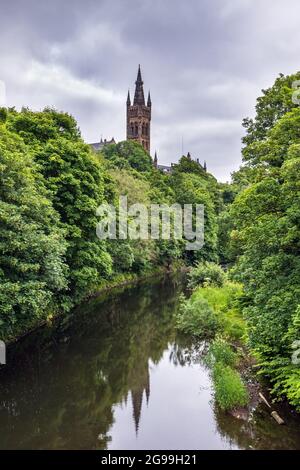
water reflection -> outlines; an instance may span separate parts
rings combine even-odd
[[[201,351],[197,345],[187,345],[184,339],[176,336],[173,321],[184,284],[180,278],[169,278],[152,282],[96,299],[68,318],[63,319],[55,328],[45,328],[8,350],[8,366],[0,371],[0,448],[68,449],[143,448],[246,448],[250,445],[257,447],[274,445],[280,447],[282,442],[292,448],[299,448],[300,438],[295,425],[290,432],[278,426],[276,432],[269,418],[256,416],[256,421],[248,425],[218,411],[213,405],[208,371],[201,363]]]

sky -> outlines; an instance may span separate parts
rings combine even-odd
[[[126,139],[126,102],[128,87],[133,95],[138,65],[141,64],[145,93],[150,89],[152,100],[151,155],[157,149],[159,162],[166,165],[177,160],[189,151],[194,159],[206,160],[208,168],[220,181],[230,181],[230,174],[241,165],[241,138],[244,133],[242,118],[254,115],[256,98],[261,94],[261,90],[270,87],[279,73],[290,74],[300,69],[300,0],[50,0],[0,0],[0,96],[7,106],[27,106],[35,110],[50,106],[71,113],[77,120],[85,142],[97,142],[101,137],[109,139],[113,136],[117,141]]]

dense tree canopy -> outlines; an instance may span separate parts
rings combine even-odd
[[[150,156],[143,148],[140,144],[134,141],[123,141],[116,144],[112,144],[104,146],[103,154],[108,161],[114,166],[121,168],[128,169],[132,168],[141,172],[148,172],[152,170],[152,160]]]
[[[49,108],[41,112],[33,112],[26,108],[19,111],[2,108],[0,115],[1,183],[0,194],[1,214],[0,319],[1,338],[15,337],[49,316],[70,308],[118,276],[137,275],[162,267],[169,267],[179,259],[192,263],[200,259],[217,259],[216,209],[218,205],[217,182],[196,163],[183,157],[171,176],[156,170],[149,154],[136,142],[122,142],[104,147],[103,154],[95,153],[83,142],[76,122],[72,116]],[[99,240],[96,235],[97,217],[96,208],[103,203],[114,204],[118,212],[118,197],[126,194],[129,206],[136,203],[143,203],[149,209],[152,204],[194,203],[205,204],[206,232],[205,246],[199,254],[194,253],[186,254],[184,241],[175,239],[173,232],[170,239],[120,240]]]
[[[64,232],[59,226],[59,218],[52,206],[49,196],[37,171],[29,150],[20,137],[7,130],[5,126],[0,124],[0,174],[1,178],[0,193],[0,219],[1,227],[0,250],[0,330],[3,338],[18,334],[33,326],[53,310],[66,308],[68,303],[64,298],[66,293],[68,268],[64,261],[67,245],[64,239]]]
[[[252,171],[249,175],[247,187],[241,191],[232,205],[231,214],[235,229],[232,233],[232,238],[238,253],[238,258],[235,273],[244,284],[247,302],[244,311],[249,324],[250,343],[259,356],[265,372],[273,381],[277,392],[286,394],[292,403],[300,409],[300,370],[292,363],[293,343],[299,333],[300,275],[300,185],[299,181],[300,159],[300,109],[291,105],[291,90],[288,86],[297,76],[280,77],[258,102],[257,115],[253,127],[245,140],[247,144],[244,150],[245,159],[251,158]]]
[[[130,141],[105,146],[102,152],[95,153],[83,142],[76,122],[72,116],[48,108],[41,112],[33,112],[25,108],[20,111],[0,108],[0,339],[13,339],[52,315],[66,311],[103,286],[177,264],[196,265],[197,272],[205,273],[212,262],[219,262],[231,268],[230,275],[243,284],[243,294],[238,299],[247,323],[249,345],[258,357],[262,372],[270,378],[278,395],[284,395],[300,410],[300,368],[292,359],[295,355],[295,341],[300,341],[300,108],[293,102],[294,82],[300,79],[300,72],[287,77],[280,75],[272,86],[258,98],[255,118],[243,120],[246,131],[242,151],[244,162],[240,170],[234,173],[231,184],[220,184],[195,161],[183,156],[168,175],[154,168],[151,157],[138,143]],[[118,199],[122,194],[127,196],[129,205],[143,203],[149,211],[153,204],[167,205],[203,204],[205,220],[204,245],[199,251],[186,251],[185,240],[177,240],[172,229],[170,238],[99,240],[96,235],[97,207],[103,203],[112,204],[119,217]],[[133,215],[128,224],[135,223]],[[217,273],[221,269],[212,265]]]

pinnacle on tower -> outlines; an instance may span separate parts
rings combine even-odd
[[[142,77],[141,72],[140,65],[139,65],[137,77],[135,84],[136,85],[134,99],[133,105],[145,105],[145,101],[144,94]]]
[[[140,64],[139,63],[138,69],[137,80],[138,82],[142,82],[143,85],[142,79],[141,72]]]
[[[150,91],[148,92],[147,107],[151,107],[152,103],[151,100]]]
[[[127,100],[126,104],[127,102],[127,106],[131,106],[130,91],[128,90]]]
[[[157,168],[158,164],[157,150],[156,152],[155,150],[154,161],[154,167]]]

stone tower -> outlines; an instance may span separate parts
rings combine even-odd
[[[150,132],[151,110],[152,102],[151,104],[150,91],[148,95],[147,104],[145,106],[145,101],[143,85],[140,66],[139,65],[135,89],[133,104],[131,104],[130,94],[128,90],[127,105],[127,140],[134,140],[140,143],[149,154],[150,152]]]

